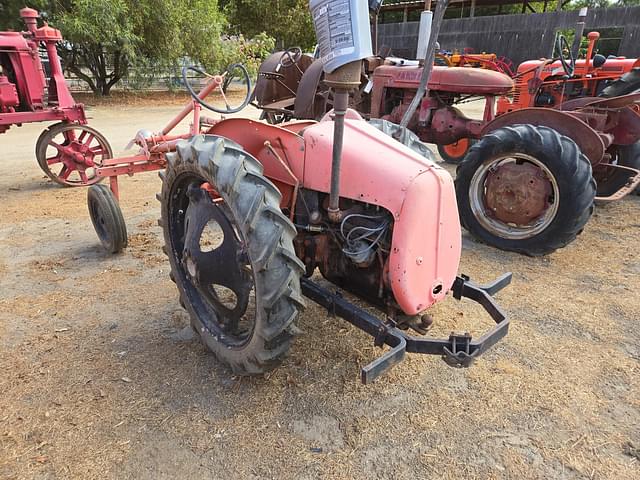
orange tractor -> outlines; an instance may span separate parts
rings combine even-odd
[[[468,52],[460,53],[456,51],[450,53],[442,52],[436,54],[435,65],[451,67],[463,67],[482,68],[501,72],[511,76],[515,75],[512,70],[513,62],[506,57],[499,57],[494,53],[476,53]]]
[[[568,58],[562,55],[557,59],[542,59],[523,62],[512,76],[514,80],[514,87],[508,94],[500,96],[497,101],[496,116],[515,111],[535,107],[553,108],[561,110],[572,110],[583,106],[599,97],[606,98],[621,96],[640,92],[640,59],[633,59],[622,57],[605,57],[599,54],[594,54],[597,40],[600,36],[598,32],[591,32],[587,35],[589,42],[585,59],[575,59],[572,51],[562,36],[558,36],[557,49],[568,54]],[[464,138],[446,145],[438,145],[439,154],[447,163],[459,163],[475,140],[471,138]],[[568,100],[576,100],[568,104]]]

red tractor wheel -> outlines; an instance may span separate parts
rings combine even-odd
[[[43,132],[36,143],[36,158],[41,169],[55,182],[64,186],[83,186],[95,184],[103,178],[96,173],[96,167],[101,166],[103,161],[113,156],[112,149],[105,137],[94,129],[85,125],[70,123],[58,123]]]
[[[438,151],[441,157],[446,163],[457,164],[464,158],[469,149],[476,141],[475,139],[463,138],[455,142],[447,145],[437,145]]]

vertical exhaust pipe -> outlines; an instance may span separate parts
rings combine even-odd
[[[435,57],[436,44],[445,11],[451,0],[439,0],[436,5],[435,11],[431,25],[429,39],[423,62],[423,70],[419,86],[417,92],[407,110],[404,114],[400,124],[401,126],[406,128],[408,124],[413,117],[422,99],[428,92],[428,82],[432,70]]]
[[[577,59],[585,27],[585,22],[588,10],[587,6],[580,9],[578,21],[576,25],[575,34],[573,44],[571,48],[574,58]]]

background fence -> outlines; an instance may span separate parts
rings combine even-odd
[[[578,11],[532,14],[488,16],[484,17],[450,19],[444,20],[438,40],[442,49],[451,50],[471,47],[476,52],[489,52],[510,58],[517,64],[525,60],[551,56],[555,37],[557,30],[573,29],[578,19]],[[602,54],[616,54],[631,57],[640,57],[640,7],[590,9],[586,19],[585,34],[594,30],[600,31],[603,41],[598,43]],[[380,24],[378,28],[378,45],[385,45],[391,47],[394,55],[415,59],[418,33],[418,22]]]

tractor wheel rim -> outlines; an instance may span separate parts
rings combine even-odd
[[[108,148],[93,132],[85,129],[81,126],[73,125],[49,139],[45,152],[47,168],[63,182],[70,185],[91,185],[100,180],[94,167],[100,167],[104,159],[108,157]],[[63,165],[56,173],[51,169],[56,165]],[[76,178],[70,177],[77,171]],[[78,136],[76,130],[81,131]],[[76,157],[82,158],[80,162]]]
[[[200,320],[214,336],[229,347],[242,347],[251,339],[255,323],[255,282],[253,270],[246,245],[226,203],[214,203],[209,193],[201,187],[205,181],[191,176],[180,181],[172,196],[169,227],[180,276],[184,284],[189,303]]]
[[[515,153],[496,157],[485,162],[474,174],[470,184],[469,197],[472,213],[481,226],[492,234],[505,239],[520,240],[531,238],[541,233],[553,222],[558,212],[560,195],[558,183],[555,177],[545,164],[534,157],[523,153]]]
[[[453,143],[442,146],[446,154],[453,158],[458,158],[463,156],[467,151],[469,147],[469,139],[463,138]]]

